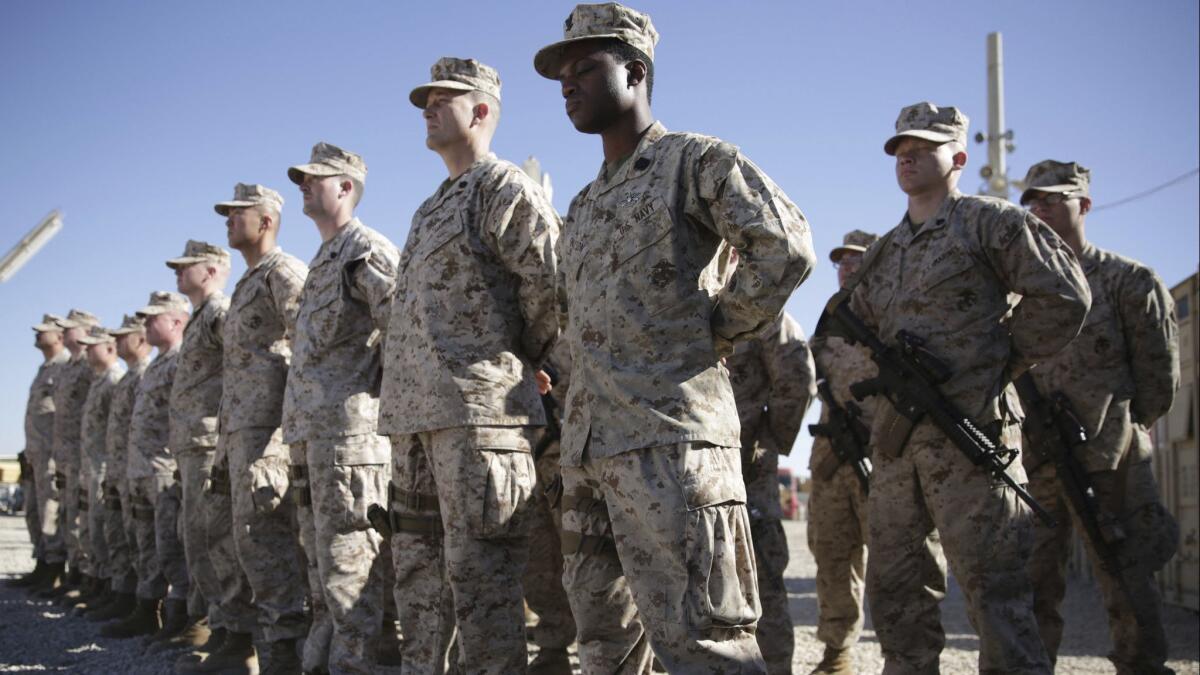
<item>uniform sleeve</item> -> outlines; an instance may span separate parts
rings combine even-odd
[[[559,334],[559,317],[558,272],[556,248],[560,227],[559,217],[537,188],[520,176],[513,176],[491,193],[484,214],[483,231],[515,283],[519,308],[524,322],[521,340],[524,357],[537,368],[544,362]]]
[[[984,252],[1003,285],[1011,292],[1022,296],[1014,310],[1010,326],[1013,348],[1010,377],[1014,378],[1062,350],[1078,335],[1091,302],[1091,295],[1086,278],[1073,253],[1052,230],[1033,215],[1013,208],[1005,208],[998,213],[998,223],[983,219],[980,230]]]
[[[361,256],[349,262],[346,269],[350,294],[354,299],[367,304],[375,328],[382,333],[386,331],[390,313],[390,301],[395,288],[399,254],[395,247],[386,242],[373,242],[372,247]]]
[[[733,146],[725,143],[716,143],[705,150],[699,161],[698,189],[699,201],[696,216],[738,252],[738,263],[729,281],[719,294],[712,320],[713,331],[718,341],[732,342],[754,335],[777,317],[791,293],[810,273],[816,263],[808,224],[802,213],[764,173]],[[719,345],[719,350],[729,351],[730,344]]]
[[[288,340],[294,335],[296,322],[299,310],[301,295],[305,281],[305,275],[299,270],[290,265],[285,264],[279,266],[276,272],[268,276],[267,281],[273,304],[280,319],[285,327],[285,336]]]
[[[1172,297],[1163,283],[1150,269],[1139,266],[1122,284],[1118,300],[1123,329],[1128,347],[1135,391],[1132,405],[1135,422],[1149,426],[1170,409],[1180,381],[1180,367],[1178,355],[1178,336]]]
[[[764,337],[762,355],[769,382],[769,390],[765,425],[760,425],[771,437],[766,444],[781,454],[789,454],[799,432],[804,416],[816,393],[816,378],[814,360],[808,344],[799,325],[784,312],[778,330]]]

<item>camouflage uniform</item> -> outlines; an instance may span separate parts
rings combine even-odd
[[[73,570],[89,573],[80,538],[81,518],[80,504],[86,504],[86,488],[81,484],[82,471],[80,451],[80,438],[83,408],[93,376],[85,354],[82,350],[63,366],[54,393],[55,410],[53,455],[56,467],[55,480],[59,481],[62,499],[59,519],[67,554],[67,561]],[[59,326],[65,329],[98,325],[93,315],[72,310],[66,320],[59,322]]]
[[[535,474],[531,452],[536,429],[546,421],[533,376],[558,335],[554,253],[560,219],[535,183],[516,166],[488,153],[459,176],[446,179],[416,212],[401,257],[386,346],[379,429],[391,436],[394,449],[393,503],[397,506],[399,530],[391,541],[397,581],[395,594],[406,639],[405,666],[437,673],[457,617],[460,661],[469,673],[523,672],[527,662],[521,575],[528,555],[527,534]],[[432,68],[432,83],[416,88],[409,99],[422,108],[429,88],[450,85],[483,91],[499,98],[501,85],[495,70],[476,61],[442,58]],[[440,627],[425,645],[422,632],[434,624]],[[427,563],[438,558],[440,548],[446,574]],[[415,516],[422,526],[405,526]],[[453,607],[444,601],[452,590]]]
[[[565,336],[571,350],[574,380],[568,393],[562,443],[565,531],[580,534],[580,544],[566,549],[564,578],[578,625],[583,660],[595,646],[593,594],[612,592],[624,574],[656,655],[668,672],[763,672],[765,667],[753,634],[760,610],[741,462],[737,409],[722,357],[731,354],[734,342],[754,337],[777,317],[789,295],[815,264],[807,222],[797,208],[767,176],[729,143],[696,134],[670,133],[657,121],[644,133],[634,153],[618,166],[602,166],[598,177],[572,200],[559,248],[569,314]],[[647,16],[616,4],[577,6],[565,24],[567,41],[613,35],[652,58],[657,35]],[[554,77],[563,42],[539,51],[534,66],[543,76]],[[613,533],[617,551],[587,547],[585,537]],[[742,256],[728,283],[723,285],[729,246]],[[603,637],[611,643],[632,636]]]
[[[126,472],[131,491],[130,500],[135,521],[137,584],[136,596],[148,600],[167,598],[186,602],[190,588],[189,576],[178,528],[182,497],[180,483],[176,477],[177,463],[168,446],[170,398],[178,364],[179,346],[175,345],[165,352],[161,350],[147,367],[137,385],[130,423]],[[186,299],[176,293],[160,292],[151,293],[150,304],[137,313],[143,317],[167,311],[188,312],[190,308]]]
[[[1062,349],[1078,333],[1090,296],[1078,262],[1057,236],[1038,220],[1002,200],[964,195],[953,190],[923,227],[913,228],[907,217],[868,252],[852,297],[852,308],[876,334],[889,341],[903,328],[925,340],[929,350],[950,366],[954,374],[939,388],[944,396],[994,437],[1013,434],[1013,416],[1003,393],[1011,377]],[[928,420],[922,420],[906,438],[891,431],[899,416],[888,401],[876,401],[871,432],[874,468],[868,505],[872,561],[867,572],[867,591],[885,660],[885,672],[936,672],[944,638],[937,608],[945,587],[945,568],[938,555],[939,541],[928,536],[937,528],[946,557],[966,597],[969,617],[980,635],[980,672],[1049,672],[1049,662],[1038,638],[1025,562],[1031,549],[1033,524],[1028,510],[1011,491],[979,469]],[[965,141],[967,119],[956,110],[921,102],[902,111],[896,125],[898,134],[884,146],[890,154],[900,136],[913,135],[938,142]],[[1009,468],[1017,482],[1025,482],[1018,463]],[[1023,296],[1013,308],[1010,293]]]
[[[1087,443],[1075,449],[1075,458],[1091,477],[1101,509],[1117,519],[1127,538],[1117,551],[1132,598],[1127,598],[1087,544],[1108,611],[1113,650],[1109,656],[1119,673],[1166,673],[1167,643],[1162,621],[1160,595],[1153,575],[1173,554],[1178,541],[1177,524],[1161,503],[1150,462],[1151,445],[1145,429],[1170,409],[1179,381],[1178,340],[1171,295],[1153,271],[1137,262],[1088,244],[1077,254],[1091,290],[1092,304],[1082,331],[1069,347],[1031,371],[1042,395],[1064,394],[1089,435]],[[1052,661],[1056,658],[1062,635],[1063,619],[1059,609],[1065,592],[1065,574],[1074,514],[1060,489],[1054,465],[1038,452],[1026,452],[1023,457],[1033,495],[1054,513],[1059,526],[1037,528],[1029,570],[1034,586],[1034,605],[1041,636]],[[1027,200],[1033,191],[1088,196],[1089,173],[1079,165],[1048,160],[1031,167],[1022,200]]]
[[[137,586],[136,550],[136,522],[131,501],[131,486],[127,471],[130,429],[137,388],[151,360],[146,359],[128,365],[127,371],[113,392],[107,425],[106,442],[108,458],[104,488],[106,508],[105,541],[108,550],[113,592],[125,594],[135,594]],[[144,330],[143,321],[135,317],[126,316],[121,328],[112,331],[114,336]]]
[[[370,504],[385,504],[390,473],[390,443],[376,434],[378,415],[378,386],[381,373],[379,335],[386,326],[388,305],[395,282],[398,251],[386,238],[354,218],[319,248],[311,263],[300,301],[283,406],[284,441],[290,445],[293,475],[304,479],[292,485],[311,506],[300,509],[301,534],[311,573],[313,561],[332,623],[327,666],[331,672],[369,672],[372,662],[371,645],[381,628],[385,588],[381,536],[372,529],[365,513]],[[305,175],[348,175],[365,182],[366,168],[359,156],[322,142],[313,148],[312,163],[289,169],[289,178],[299,184]],[[304,664],[306,671],[322,665],[311,663],[316,655],[306,641]],[[322,625],[315,620],[307,641],[321,640]]]
[[[113,396],[119,382],[124,377],[124,369],[117,360],[103,373],[94,376],[84,407],[81,429],[81,456],[88,497],[86,502],[87,534],[86,549],[89,555],[90,575],[104,580],[112,577],[110,558],[105,536],[105,521],[107,514],[103,501],[103,485],[106,479],[108,458],[107,443],[108,420]],[[92,328],[91,334],[82,341],[88,345],[113,342],[113,338],[102,328]]]
[[[294,503],[287,499],[289,454],[279,429],[290,354],[290,343],[307,268],[301,261],[275,247],[241,277],[234,290],[224,329],[224,372],[238,374],[224,379],[220,424],[222,441],[228,458],[233,511],[233,532],[240,566],[252,590],[262,636],[268,642],[304,637],[307,627],[304,612],[304,556],[294,524]],[[216,204],[217,214],[227,215],[229,209],[263,204],[280,212],[284,201],[277,192],[261,186],[237,184],[233,201]],[[225,585],[226,593],[237,592],[236,585]]]
[[[784,576],[789,558],[788,547],[781,520],[783,516],[779,495],[778,457],[790,453],[806,411],[817,389],[812,355],[800,327],[785,311],[760,337],[739,342],[726,362],[741,424],[742,469],[745,481],[762,615],[757,626],[756,637],[769,673],[791,673],[794,637]]]
[[[55,405],[54,393],[61,370],[71,357],[65,347],[55,356],[41,364],[31,385],[25,420],[26,449],[34,478],[33,482],[36,490],[40,559],[49,564],[63,563],[66,558],[64,543],[58,527],[59,513],[61,506],[59,490],[54,480],[55,464],[53,454]],[[58,317],[46,315],[42,324],[34,327],[36,331],[62,331],[54,322]]]

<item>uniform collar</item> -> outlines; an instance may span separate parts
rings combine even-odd
[[[1091,272],[1099,263],[1099,249],[1088,241],[1077,256],[1077,258],[1085,274]]]
[[[655,121],[644,133],[635,151],[619,169],[611,179],[607,179],[607,166],[602,162],[597,178],[593,181],[589,190],[589,198],[595,198],[630,180],[643,174],[653,166],[656,144],[668,131],[660,121]]]
[[[235,286],[235,293],[237,287],[239,287],[246,281],[266,269],[276,261],[282,254],[282,249],[277,245],[263,256],[253,267],[246,270]]]
[[[310,267],[317,267],[327,262],[338,258],[341,250],[352,232],[362,227],[362,224],[356,216],[351,221],[344,226],[334,237],[327,241],[323,242],[311,264]]]
[[[425,209],[427,212],[436,209],[452,196],[457,195],[468,189],[476,179],[479,169],[499,160],[494,153],[490,152],[474,162],[465,172],[454,178],[449,178],[442,182],[432,199]]]
[[[963,196],[957,189],[952,189],[947,195],[933,216],[926,221],[918,232],[914,234],[910,226],[907,212],[902,218],[895,230],[895,235],[892,240],[897,246],[906,247],[918,238],[924,236],[928,233],[944,228],[949,221],[955,208]]]

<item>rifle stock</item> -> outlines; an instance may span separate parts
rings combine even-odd
[[[827,380],[821,377],[817,384],[818,395],[824,403],[829,413],[829,423],[808,425],[811,435],[825,437],[830,440],[830,445],[839,462],[851,466],[865,493],[869,494],[869,482],[872,466],[866,452],[869,432],[861,421],[861,411],[855,403],[851,402],[844,407],[838,404]]]

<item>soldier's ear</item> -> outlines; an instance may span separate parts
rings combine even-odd
[[[1080,197],[1080,215],[1085,215],[1090,212],[1092,203],[1089,197]]]
[[[637,86],[641,82],[645,81],[647,75],[648,69],[645,63],[640,60],[635,59],[626,63],[625,66],[627,73],[627,85],[631,87]]]
[[[955,152],[952,158],[953,164],[953,168],[958,169],[964,168],[968,159],[968,153],[964,150],[960,150]]]

